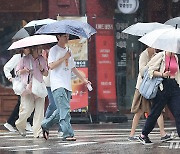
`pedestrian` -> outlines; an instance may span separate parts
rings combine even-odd
[[[152,144],[148,136],[155,126],[156,122],[158,118],[165,106],[166,104],[168,107],[175,119],[178,136],[180,136],[180,102],[180,77],[178,60],[177,55],[169,51],[163,51],[154,56],[148,64],[148,72],[151,78],[155,76],[158,77],[163,77],[163,80],[159,87],[155,98],[152,99],[152,106],[151,111],[148,117],[142,130],[142,134],[139,137],[139,141],[144,144]]]
[[[75,141],[76,139],[74,136],[74,132],[72,127],[70,123],[71,116],[70,115],[70,102],[72,90],[71,83],[71,78],[72,72],[78,77],[86,84],[91,84],[91,82],[86,79],[80,74],[78,70],[75,66],[75,64],[72,53],[70,48],[68,48],[65,46],[69,39],[69,35],[64,33],[57,35],[58,43],[50,49],[49,54],[48,61],[48,65],[51,71],[50,72],[50,80],[51,88],[55,102],[57,108],[52,115],[48,118],[43,120],[42,124],[41,124],[43,131],[44,138],[47,139],[49,134],[49,129],[52,125],[58,121],[63,133],[63,140],[66,141]]]
[[[33,124],[33,136],[36,138],[40,137],[42,131],[41,128],[41,121],[43,120],[44,114],[44,110],[45,98],[42,98],[35,95],[31,92],[21,95],[21,105],[19,113],[19,117],[17,121],[15,123],[20,135],[24,136],[26,135],[25,130],[25,124],[29,116],[33,111],[34,109]],[[21,77],[21,81],[26,84],[28,83],[28,79],[29,81],[29,83],[32,83],[32,79],[33,77],[40,82],[43,82],[43,75],[46,76],[48,75],[48,70],[46,61],[43,57],[38,54],[38,48],[37,46],[27,48],[28,52],[29,50],[29,54],[23,57],[18,65],[16,69],[16,71]]]
[[[134,141],[138,140],[138,137],[135,136],[135,131],[139,122],[140,117],[145,113],[150,113],[151,104],[151,100],[148,100],[143,97],[139,92],[139,90],[138,90],[142,81],[144,71],[147,69],[147,65],[151,58],[156,54],[156,50],[153,48],[148,47],[140,54],[139,61],[139,73],[138,75],[136,87],[133,100],[131,109],[131,113],[134,113],[134,117],[133,118],[131,130],[130,134],[128,138],[129,141]],[[171,136],[166,133],[164,129],[164,120],[162,112],[158,118],[157,122],[160,129],[160,131],[161,141],[170,140],[171,138]]]
[[[13,76],[11,72],[13,70],[15,70],[17,65],[20,61],[23,55],[27,54],[25,50],[21,51],[23,50],[19,50],[4,66],[3,70],[6,78],[11,82],[13,81]],[[17,103],[14,108],[6,123],[5,122],[4,127],[8,129],[9,131],[14,132],[16,131],[15,126],[16,128],[15,123],[15,121],[18,119],[19,115],[20,100],[20,96],[18,94],[18,98]],[[26,130],[28,131],[32,131],[32,126],[31,128],[32,123],[32,119],[33,113],[28,119],[26,125]],[[24,53],[22,52],[24,51]]]
[[[48,93],[48,103],[49,103],[47,108],[45,112],[45,118],[49,118],[56,109],[57,109],[55,104],[53,96],[50,85],[50,73],[48,73],[48,76],[43,76],[44,82],[45,82]],[[48,59],[48,55],[50,47],[50,45],[44,45],[43,48],[42,52],[42,56],[44,57],[47,62]]]

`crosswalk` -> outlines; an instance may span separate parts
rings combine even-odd
[[[77,129],[76,128],[75,133],[77,140],[78,141],[73,142],[69,142],[61,141],[62,137],[59,137],[58,134],[57,130],[51,130],[50,133],[49,140],[46,141],[45,139],[41,138],[33,138],[33,137],[32,133],[27,133],[27,137],[22,137],[16,132],[13,133],[5,131],[0,131],[0,153],[5,152],[25,152],[29,151],[33,152],[37,151],[41,153],[63,153],[63,151],[70,152],[68,153],[73,153],[72,149],[78,150],[80,154],[82,152],[81,151],[86,153],[85,149],[94,149],[103,151],[104,147],[107,150],[111,149],[114,150],[112,147],[116,148],[120,147],[124,148],[125,147],[130,149],[134,147],[135,149],[137,148],[138,150],[143,147],[139,141],[135,141],[131,142],[127,140],[127,139],[129,135],[130,129],[126,128],[109,128],[111,129],[105,128],[97,129]],[[161,149],[180,148],[179,146],[177,146],[176,142],[179,142],[179,138],[177,137],[171,141],[163,143],[160,142],[159,128],[155,128],[151,134],[149,136],[154,143],[156,144],[156,148]],[[175,132],[176,128],[174,127],[169,127],[165,130],[170,133]],[[141,129],[137,129],[136,135],[140,135]]]

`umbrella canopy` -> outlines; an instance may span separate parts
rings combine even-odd
[[[30,47],[33,46],[46,44],[51,43],[57,42],[57,40],[56,36],[48,35],[33,35],[35,36],[30,36],[17,41],[13,43],[12,44],[8,49],[9,50],[22,48],[26,47]]]
[[[38,34],[49,34],[56,35],[60,33],[65,33],[77,36],[79,37],[90,38],[90,36],[96,33],[96,30],[91,26],[87,23],[81,22],[82,21],[72,20],[60,20],[62,21],[58,21],[54,23],[43,26],[35,33]]]
[[[54,19],[46,18],[48,19],[34,20],[33,20],[26,24],[24,27],[28,32],[30,35],[33,35],[38,29],[44,25],[50,24],[58,21],[56,20],[52,20]]]
[[[52,20],[54,19],[46,18],[48,19],[34,20],[33,20],[26,24],[24,27],[32,27],[40,25],[44,25],[53,23],[57,21],[58,20]]]
[[[173,52],[179,54],[180,54],[180,30],[178,27],[177,29],[173,28],[166,28],[162,29],[158,29],[151,32],[145,35],[139,39],[139,41],[153,48],[154,48],[167,51]]]
[[[176,24],[179,29],[180,27],[180,17],[176,17],[171,19],[170,19],[165,22],[166,25],[170,25],[176,27]]]
[[[18,39],[18,40],[29,36],[31,35],[27,32],[29,31],[27,31],[23,28],[22,28],[11,38],[14,39]]]
[[[137,23],[130,26],[123,30],[122,32],[125,33],[137,36],[141,36],[145,35],[145,34],[150,32],[156,29],[164,28],[171,27],[168,25],[163,24],[156,22],[152,22],[150,23]]]

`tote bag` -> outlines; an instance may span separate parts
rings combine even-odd
[[[26,87],[26,84],[25,84],[22,82],[20,77],[18,76],[17,76],[12,80],[13,90],[16,95],[23,95],[21,94],[25,91]]]
[[[36,78],[32,77],[32,93],[38,97],[43,98],[44,98],[48,95],[45,83],[44,84],[44,80],[43,82],[39,82]]]
[[[140,94],[145,98],[148,99],[152,99],[156,96],[158,88],[160,83],[162,83],[163,79],[162,77],[156,77],[150,78],[149,73],[148,75],[148,70],[149,69],[145,70],[143,79],[139,89]]]

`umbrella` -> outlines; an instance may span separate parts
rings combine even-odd
[[[130,26],[123,30],[122,32],[125,33],[137,36],[142,36],[149,32],[150,32],[156,29],[163,28],[171,27],[172,26],[162,24],[157,22],[153,22],[149,23],[137,23]]]
[[[151,32],[150,32],[139,39],[139,41],[153,48],[154,48],[158,49],[172,52],[180,54],[180,29],[178,28],[174,28],[174,27],[172,28],[168,28],[158,29]]]
[[[63,20],[50,24],[42,26],[36,33],[37,34],[47,34],[56,35],[60,33],[65,33],[80,37],[89,38],[90,38],[90,36],[96,33],[96,30],[91,26],[87,23],[81,22],[82,21],[72,20]]]
[[[58,21],[56,20],[52,20],[54,19],[46,18],[48,19],[34,20],[33,20],[26,24],[24,27],[28,32],[30,35],[33,35],[38,29],[44,25],[50,24]]]
[[[58,20],[52,20],[54,19],[46,18],[48,19],[37,20],[33,20],[28,23],[15,34],[12,39],[20,39],[25,38],[25,37],[34,35],[34,34],[38,29],[44,25],[56,22]]]
[[[177,25],[178,28],[180,28],[180,17],[177,17],[170,19],[165,22],[166,25],[170,25],[175,27]]]
[[[46,44],[51,43],[57,42],[57,40],[56,36],[48,35],[32,35],[34,36],[30,36],[17,41],[13,43],[12,44],[8,49],[9,50],[22,48],[26,47],[30,47],[33,46]]]
[[[22,28],[11,38],[14,39],[20,39],[30,36],[30,34],[23,28]]]

